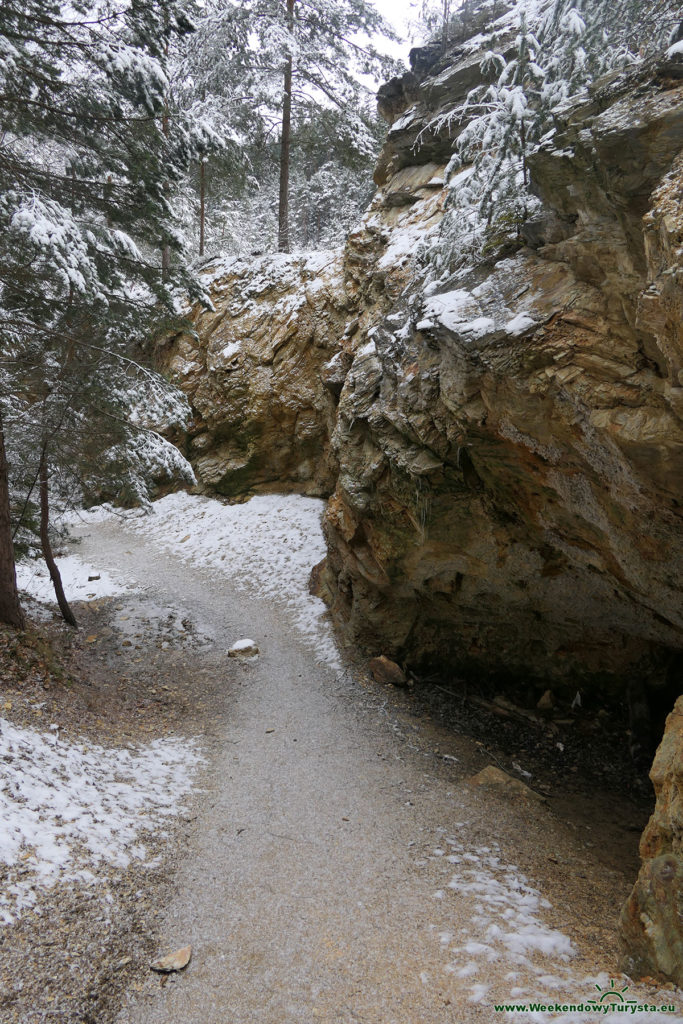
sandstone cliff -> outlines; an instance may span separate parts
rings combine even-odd
[[[683,642],[680,525],[683,398],[681,312],[683,273],[683,224],[679,200],[683,176],[683,82],[680,65],[669,62],[605,83],[588,103],[573,108],[549,147],[534,155],[530,168],[543,211],[525,229],[527,245],[510,257],[465,271],[447,292],[412,301],[404,292],[356,355],[341,394],[333,442],[340,475],[326,515],[329,549],[328,587],[336,617],[360,642],[412,663],[576,683],[589,679],[621,688],[630,677],[662,679],[674,670]],[[416,101],[389,132],[375,209],[389,205],[403,181],[419,179],[422,157],[445,159],[444,140],[419,149],[431,111],[435,80],[457,90],[470,88],[471,56],[417,86],[411,77],[407,99]],[[378,246],[376,216],[371,210],[362,231],[377,255],[367,272],[381,292],[381,274],[406,231]]]
[[[314,495],[329,494],[336,477],[336,466],[330,458],[328,441],[335,420],[335,383],[340,371],[338,356],[345,327],[348,300],[343,286],[341,250],[304,256],[267,256],[249,261],[233,259],[210,265],[202,276],[215,308],[211,312],[198,305],[192,312],[196,333],[172,337],[164,357],[167,366],[190,400],[194,414],[188,440],[188,454],[201,484],[227,496],[238,496],[254,489],[295,490]]]

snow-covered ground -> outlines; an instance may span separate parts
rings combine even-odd
[[[67,600],[71,601],[88,600],[121,595],[134,589],[132,585],[116,579],[111,574],[84,562],[75,555],[56,558]],[[54,590],[45,563],[38,559],[29,561],[22,561],[17,564],[17,583],[19,588],[41,603],[51,605],[55,603]]]
[[[136,751],[61,740],[55,726],[47,733],[15,726],[0,718],[0,863],[21,866],[20,873],[10,872],[10,884],[0,890],[0,925],[9,923],[37,900],[37,889],[70,880],[96,881],[92,868],[102,861],[124,868],[132,861],[148,862],[142,833],[158,829],[181,810],[183,797],[188,793],[200,756],[191,742],[173,738],[158,740]]]
[[[0,837],[0,861],[22,867],[13,873],[10,887],[0,898],[0,920],[8,921],[36,898],[32,885],[51,885],[58,879],[93,878],[92,864],[104,860],[123,867],[132,860],[145,861],[144,830],[159,828],[178,810],[198,762],[197,749],[179,740],[162,740],[136,752],[62,743],[58,736],[10,726],[0,720],[0,820],[8,824]],[[467,821],[439,830],[438,844],[426,854],[438,877],[429,906],[439,907],[439,926],[432,926],[438,957],[419,977],[425,986],[448,984],[473,1013],[496,1014],[496,1018],[560,1024],[628,1018],[640,1022],[652,1019],[651,1011],[639,1009],[650,997],[657,1006],[675,1001],[672,993],[652,993],[618,978],[629,1010],[612,1013],[600,1000],[618,998],[608,975],[587,976],[568,936],[548,923],[552,907],[514,864],[506,863],[494,839],[485,847],[466,843]],[[322,501],[295,495],[258,496],[241,505],[226,505],[212,499],[176,493],[154,503],[152,514],[127,514],[127,528],[143,538],[152,564],[163,550],[285,608],[315,657],[336,667],[340,662],[323,604],[307,592],[310,569],[326,554],[321,528]],[[68,597],[87,584],[87,575],[100,575],[99,588],[84,593],[103,597],[107,587],[126,589],[126,583],[74,559],[72,571],[65,573]],[[102,507],[79,515],[80,524],[101,522],[120,514]],[[591,1006],[590,1012],[554,1009],[574,1002]],[[658,1015],[683,1024],[678,1011]],[[521,1007],[517,1010],[493,1010],[501,1003]],[[550,1005],[552,1010],[521,1008]]]
[[[148,538],[149,543],[198,567],[204,567],[229,579],[238,588],[280,604],[287,610],[295,627],[320,660],[334,668],[341,665],[324,603],[308,592],[310,570],[325,557],[326,551],[321,524],[324,501],[299,495],[260,495],[243,504],[227,505],[214,499],[178,492],[153,503],[153,511],[150,515],[132,514],[128,520],[130,529]],[[106,507],[79,514],[81,523],[102,521],[108,515]]]
[[[611,979],[606,973],[587,977],[573,965],[577,951],[566,934],[549,926],[544,918],[551,905],[516,867],[503,861],[496,841],[487,846],[469,847],[443,828],[440,843],[429,859],[442,865],[446,883],[432,895],[445,907],[452,899],[458,911],[452,930],[435,932],[444,954],[444,972],[463,984],[468,1002],[490,1007],[509,1006],[517,1009],[494,1010],[501,1020],[524,1020],[544,1024],[593,1024],[597,1021],[631,1020],[641,1024],[652,1020],[653,1012],[674,1024],[683,1024],[679,998],[669,991],[659,991],[656,996],[637,985],[628,986],[626,978]],[[492,981],[500,982],[502,976],[507,984],[504,999],[494,992]],[[463,898],[470,906],[469,916],[463,914]],[[676,1009],[661,1011],[662,1006]],[[423,983],[431,981],[426,974]]]
[[[0,922],[8,922],[36,901],[36,888],[70,879],[93,880],[92,864],[104,859],[123,868],[133,859],[144,862],[147,854],[139,833],[159,826],[178,810],[199,759],[192,745],[178,739],[158,741],[136,752],[61,741],[56,729],[48,733],[16,727],[0,718],[0,861],[23,869],[0,895]],[[150,544],[228,578],[239,588],[280,603],[290,614],[294,625],[321,660],[338,668],[339,658],[322,601],[308,594],[309,571],[326,554],[321,527],[322,501],[296,495],[255,497],[246,504],[229,506],[207,498],[178,493],[155,502],[150,515],[136,511],[123,516],[131,530],[148,538]],[[72,554],[57,559],[68,601],[88,600],[121,595],[134,589],[134,584]],[[20,563],[17,568],[18,587],[47,606],[55,606],[53,588],[44,564],[39,560]],[[122,514],[105,506],[71,516],[73,525],[101,522]]]

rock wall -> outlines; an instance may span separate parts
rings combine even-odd
[[[329,495],[336,478],[336,466],[329,452],[328,441],[335,419],[335,390],[341,387],[339,359],[349,304],[343,284],[343,256],[340,250],[305,256],[267,256],[256,259],[219,261],[206,267],[202,280],[215,306],[211,312],[198,305],[191,313],[196,333],[173,337],[163,355],[164,363],[190,399],[194,415],[188,438],[188,454],[201,485],[232,498],[254,490],[294,490],[313,495]]]
[[[651,773],[656,795],[655,810],[641,840],[640,851],[643,864],[637,881],[621,916],[621,932],[625,949],[621,968],[634,977],[656,973],[673,980],[679,987],[683,985],[683,696],[677,702],[667,721],[664,737],[655,758]]]
[[[215,308],[209,312],[198,303],[189,313],[195,331],[170,337],[160,359],[189,398],[194,414],[188,437],[188,454],[201,486],[234,498],[252,491],[291,489],[322,497],[333,493],[339,468],[331,443],[336,421],[338,400],[356,353],[367,347],[369,334],[391,311],[413,276],[415,248],[437,228],[442,215],[445,165],[429,162],[400,170],[376,197],[358,229],[350,234],[343,249],[306,255],[269,255],[256,258],[218,260],[207,265],[201,276]]]
[[[460,40],[445,55],[435,46],[411,52],[412,71],[381,89],[380,107],[393,121],[375,173],[379,188],[362,222],[339,252],[227,262],[206,269],[215,311],[194,310],[196,333],[173,339],[167,360],[196,410],[188,447],[201,483],[231,497],[253,490],[290,488],[331,497],[325,523],[330,555],[320,583],[340,627],[358,644],[416,666],[536,680],[540,694],[548,686],[604,685],[618,691],[646,680],[662,686],[680,669],[683,643],[682,559],[680,540],[683,455],[683,212],[683,62],[675,58],[607,79],[585,103],[571,107],[551,143],[531,157],[529,170],[542,210],[524,229],[526,244],[508,257],[464,271],[444,292],[419,292],[420,255],[438,231],[449,189],[445,168],[465,117],[433,131],[434,115],[458,108],[481,75],[477,45]],[[483,0],[480,21],[508,9],[505,0]]]
[[[606,83],[590,101],[571,110],[551,145],[534,155],[529,169],[544,212],[525,228],[527,245],[509,258],[465,272],[449,290],[417,302],[384,274],[397,254],[434,229],[435,220],[416,222],[413,243],[406,225],[379,241],[372,209],[350,252],[357,252],[361,236],[374,257],[364,265],[375,294],[390,293],[392,311],[360,340],[340,397],[332,445],[340,472],[325,520],[330,553],[325,584],[337,621],[362,645],[415,665],[538,680],[539,694],[550,678],[567,687],[604,685],[619,691],[631,680],[672,681],[683,645],[682,552],[680,541],[683,455],[681,303],[683,299],[683,224],[679,199],[683,180],[683,79],[681,66],[670,61]],[[466,53],[445,68],[437,63],[421,85],[410,75],[404,99],[414,106],[400,113],[400,83],[391,84],[393,124],[380,162],[374,211],[400,201],[404,182],[425,178],[454,142],[441,137],[421,146],[434,104],[462,102],[471,85],[473,55]],[[431,197],[434,210],[444,201],[445,189]]]

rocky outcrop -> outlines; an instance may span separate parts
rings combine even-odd
[[[318,580],[339,624],[357,643],[411,665],[529,680],[539,691],[602,685],[616,692],[648,682],[664,685],[676,671],[683,642],[680,533],[683,395],[683,218],[679,201],[683,172],[683,72],[680,57],[606,79],[586,102],[569,109],[551,141],[528,161],[540,211],[522,227],[524,245],[503,258],[475,264],[446,286],[421,294],[419,264],[436,236],[451,188],[445,166],[465,120],[457,111],[480,74],[481,52],[463,37],[444,54],[439,46],[411,53],[412,72],[383,90],[387,113],[393,120],[376,175],[380,187],[364,219],[341,252],[305,257],[266,257],[207,268],[214,312],[195,311],[196,334],[173,339],[168,362],[196,410],[189,452],[201,483],[227,495],[281,487],[331,496],[326,521],[330,557]],[[510,6],[505,0],[484,0],[477,18],[494,18]]]
[[[621,932],[625,947],[622,968],[633,977],[657,974],[673,980],[678,986],[683,986],[683,696],[677,702],[667,722],[664,736],[650,773],[656,795],[655,810],[641,840],[640,851],[643,862],[638,879],[621,917]]]
[[[618,693],[630,680],[663,682],[673,674],[683,644],[682,555],[680,541],[683,398],[681,316],[683,293],[683,228],[678,200],[683,182],[683,83],[677,65],[665,63],[605,82],[590,101],[569,111],[565,125],[529,167],[543,212],[525,227],[527,245],[510,257],[466,271],[444,292],[417,301],[383,274],[402,244],[412,255],[418,238],[428,238],[436,219],[416,224],[416,236],[395,229],[382,252],[365,266],[376,294],[392,291],[392,312],[359,344],[339,400],[333,446],[340,473],[326,518],[329,555],[326,582],[337,620],[360,643],[416,665],[536,681],[539,695],[550,678],[562,687],[605,685]],[[420,180],[420,160],[436,156],[428,144],[420,147],[430,97],[447,78],[463,100],[470,83],[462,63],[419,86],[423,97],[391,127],[374,210],[397,201],[403,179]],[[431,198],[435,211],[443,201],[444,189]],[[372,235],[372,212],[362,231]]]
[[[253,260],[217,261],[206,266],[202,277],[215,309],[208,311],[198,304],[190,313],[195,331],[171,337],[163,354],[164,365],[189,398],[194,416],[188,436],[188,454],[201,485],[231,498],[253,491],[293,489],[311,495],[328,496],[334,489],[339,469],[330,441],[336,422],[336,407],[356,353],[367,346],[370,333],[391,311],[413,275],[415,250],[437,227],[442,215],[445,167],[431,162],[402,169],[376,197],[358,229],[349,235],[345,249],[302,256],[272,255]]]
[[[311,495],[327,495],[333,487],[337,469],[329,454],[329,438],[335,419],[335,395],[341,388],[339,353],[347,319],[347,300],[343,282],[341,250],[306,256],[270,256],[251,261],[233,260],[208,265],[202,276],[215,308],[209,311],[198,305],[192,313],[196,333],[173,337],[164,356],[165,363],[190,400],[194,416],[189,435],[189,455],[200,483],[225,496],[237,496],[253,490],[292,489]]]

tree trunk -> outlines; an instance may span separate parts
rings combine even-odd
[[[289,186],[292,90],[293,65],[291,53],[285,66],[281,140],[280,165],[280,180],[278,218],[278,251],[283,252],[290,252],[289,231]],[[294,6],[295,0],[286,0],[287,10],[287,23],[290,34],[293,30],[294,20]]]
[[[199,237],[199,255],[203,257],[205,248],[205,163],[203,157],[200,162],[200,221],[199,226],[200,230]]]
[[[162,281],[167,281],[170,275],[170,264],[171,260],[170,247],[167,243],[162,246]],[[170,134],[169,103],[168,93],[164,100],[164,105],[162,119],[162,132],[167,140]],[[167,59],[169,54],[168,31],[168,20],[166,20],[167,40],[165,47],[165,55]],[[168,185],[165,190],[168,191]]]
[[[526,140],[526,128],[523,118],[520,123],[520,136],[522,155],[523,177],[523,182],[526,188],[528,184],[528,170],[527,163]]]
[[[162,262],[162,281],[167,281],[170,274],[170,247],[167,243],[162,246],[162,252],[161,256]],[[168,102],[166,102],[162,119],[162,130],[164,135],[168,138],[169,132]]]
[[[53,585],[59,609],[65,621],[70,625],[77,628],[77,622],[65,596],[60,573],[52,552],[49,536],[49,510],[48,469],[46,447],[42,448],[39,471],[40,509],[40,537],[43,554]]]
[[[20,629],[25,629],[25,617],[19,601],[16,579],[16,573],[11,528],[8,471],[4,442],[2,418],[0,413],[0,621]]]

